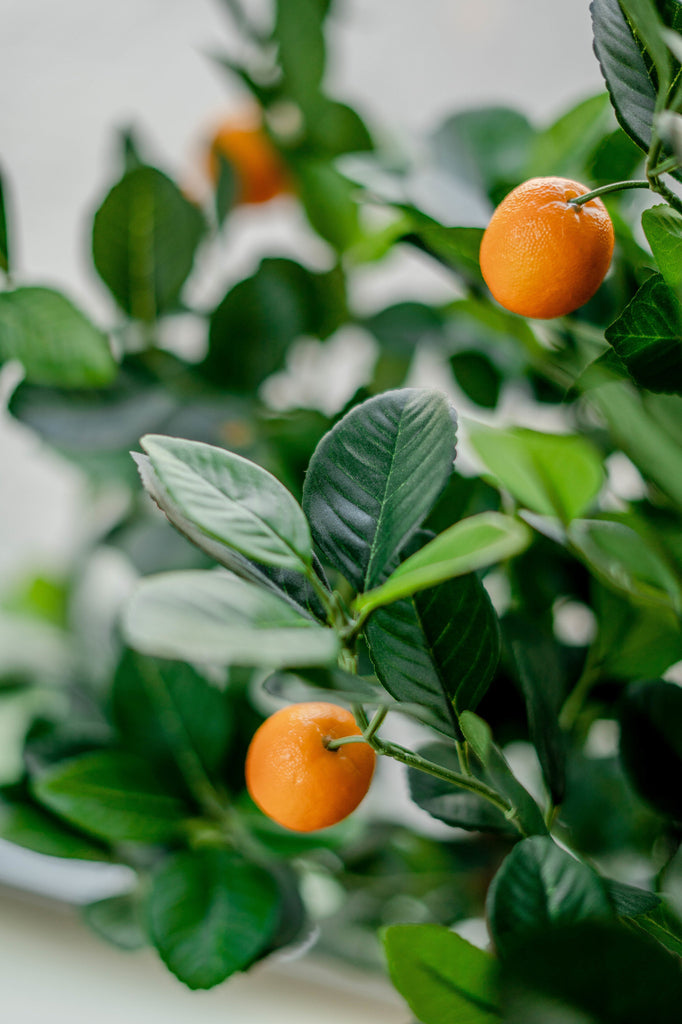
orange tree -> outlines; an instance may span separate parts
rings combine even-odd
[[[422,1024],[456,1021],[675,1021],[680,1001],[679,841],[682,699],[676,666],[682,659],[682,434],[680,73],[682,16],[673,0],[593,0],[595,49],[609,93],[586,101],[544,130],[504,107],[456,113],[434,132],[423,161],[385,162],[357,114],[324,93],[324,2],[282,0],[271,27],[253,26],[235,3],[228,4],[252,44],[254,67],[223,61],[254,95],[313,229],[329,244],[326,270],[270,258],[207,313],[190,307],[183,288],[209,224],[230,231],[230,161],[221,164],[214,209],[202,213],[126,139],[127,171],[98,208],[93,227],[93,263],[121,311],[114,346],[57,292],[11,285],[0,297],[0,353],[23,362],[26,377],[11,401],[12,412],[82,464],[95,483],[114,475],[137,495],[126,449],[132,446],[143,485],[184,541],[171,550],[171,529],[135,497],[106,535],[144,574],[123,614],[110,679],[79,677],[66,706],[42,712],[27,735],[23,767],[3,790],[5,837],[44,852],[128,863],[141,881],[129,896],[89,907],[87,917],[101,932],[152,942],[170,969],[190,987],[210,987],[305,933],[307,912],[297,883],[319,853],[318,870],[335,858],[338,882],[373,906],[364,920],[381,925],[391,976]],[[344,830],[292,836],[257,810],[244,791],[243,764],[266,692],[268,700],[330,702],[351,708],[360,736],[324,734],[315,750],[332,758],[348,744],[369,745],[380,763],[406,766],[412,802],[453,831],[440,842],[395,837],[387,821],[354,836]],[[584,183],[560,207],[574,225],[598,199],[605,203],[616,236],[612,265],[601,286],[590,265],[590,288],[577,287],[583,237],[554,232],[532,288],[542,292],[560,278],[571,295],[560,319],[529,320],[500,306],[486,289],[500,244],[479,265],[479,249],[494,208],[521,183],[541,176]],[[348,322],[372,333],[379,351],[372,378],[340,416],[274,415],[254,393],[302,335],[325,339]],[[353,310],[345,285],[370,262],[406,246],[441,265],[459,286],[460,297],[442,306],[406,301],[365,314]],[[207,353],[192,362],[163,349],[164,326],[181,310],[207,322]],[[416,350],[440,360],[443,390],[404,386]],[[483,952],[445,926],[485,914],[493,948]],[[413,919],[396,925],[395,882],[389,873],[399,871]],[[392,730],[398,715],[409,721],[413,743]],[[424,860],[439,881],[432,889],[419,870]],[[2,231],[3,264],[12,271],[6,230]],[[311,777],[299,747],[303,786]]]

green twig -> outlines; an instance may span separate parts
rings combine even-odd
[[[611,183],[599,187],[584,194],[573,197],[567,201],[571,205],[580,206],[595,198],[601,197],[603,195],[625,190],[632,189],[650,188],[651,186],[649,179],[634,179]]]

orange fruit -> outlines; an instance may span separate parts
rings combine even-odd
[[[485,281],[493,295],[502,306],[525,317],[547,319],[568,314],[587,302],[598,289],[610,265],[614,244],[613,226],[605,206],[598,197],[579,205],[568,203],[571,198],[587,193],[590,189],[579,183],[559,176],[529,179],[509,193],[496,209],[484,234],[480,249],[480,266]]]
[[[291,181],[286,165],[260,123],[253,119],[231,119],[221,125],[212,137],[208,154],[208,173],[212,182],[217,183],[219,171],[219,155],[229,162],[235,172],[237,189],[236,202],[243,204],[257,204],[266,202],[277,196],[291,191]]]
[[[366,742],[352,742],[333,749],[327,749],[326,740],[361,734],[350,711],[333,704],[322,702],[305,702],[291,705],[276,712],[263,723],[253,736],[246,758],[246,782],[249,795],[265,814],[281,825],[294,831],[307,832],[329,827],[348,816],[360,803],[368,791],[375,766],[375,752]]]

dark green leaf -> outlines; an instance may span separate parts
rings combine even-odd
[[[418,806],[434,817],[453,827],[508,836],[518,836],[518,831],[495,806],[485,799],[467,791],[458,789],[450,783],[421,771],[409,768],[408,775],[410,797]],[[419,754],[426,759],[456,771],[461,771],[459,761],[454,745],[435,742],[419,749]]]
[[[278,923],[279,895],[274,878],[261,867],[246,860],[235,852],[216,849],[204,849],[188,853],[175,854],[163,862],[154,874],[148,907],[150,930],[155,946],[169,969],[190,989],[206,989],[215,986],[237,971],[244,970],[268,943]]]
[[[528,935],[552,925],[570,924],[590,918],[612,916],[611,906],[602,881],[595,871],[563,850],[548,836],[533,836],[517,844],[501,865],[489,889],[487,899],[487,916],[498,953],[504,956]]]
[[[642,214],[642,226],[663,279],[670,289],[678,298],[682,297],[682,215],[667,204],[661,204],[645,210]]]
[[[180,662],[158,661],[126,651],[117,669],[112,687],[112,709],[117,728],[126,746],[147,759],[159,769],[160,774],[171,767],[192,776],[196,761],[211,775],[217,772],[225,758],[233,727],[232,713],[228,696],[188,665]]]
[[[27,287],[0,294],[0,362],[15,358],[22,363],[29,382],[48,386],[82,388],[99,387],[110,382],[116,374],[116,366],[106,335],[97,328],[61,293],[45,288]]]
[[[678,957],[682,957],[682,920],[664,901],[660,900],[656,906],[638,915],[627,922],[630,926],[652,937],[666,949]]]
[[[440,392],[423,389],[402,389],[373,398],[352,409],[320,442],[311,460],[304,484],[303,502],[315,543],[323,558],[345,575],[358,592],[371,588],[396,564],[400,551],[418,528],[450,476],[455,456],[456,422],[454,411]]]
[[[374,146],[367,128],[355,110],[344,104],[321,96],[306,103],[305,116],[307,146],[327,159],[337,157],[344,154],[371,150]]]
[[[493,740],[492,733],[487,723],[471,711],[465,710],[460,717],[460,726],[471,749],[484,771],[484,778],[496,791],[505,797],[516,811],[514,818],[524,836],[545,835],[547,830],[541,811],[535,801],[514,775],[503,753]]]
[[[142,757],[112,751],[85,754],[60,763],[41,773],[33,780],[33,791],[36,798],[53,812],[77,827],[102,838],[113,841],[162,842],[177,834],[188,809],[185,804],[166,789]]]
[[[395,925],[384,930],[384,942],[390,975],[395,986],[407,1001],[412,1011],[422,1024],[496,1024],[502,1020],[499,999],[497,962],[491,955],[479,949],[448,929],[435,925]]]
[[[562,803],[565,791],[565,740],[559,726],[559,712],[565,696],[562,666],[555,640],[541,629],[538,623],[512,615],[504,619],[504,635],[512,656],[514,669],[519,681],[526,706],[530,737],[537,751],[546,784],[556,806]]]
[[[627,134],[647,153],[650,146],[656,99],[656,91],[639,45],[632,32],[618,0],[593,0],[590,6],[594,36],[594,48],[619,122]]]
[[[655,680],[630,686],[623,697],[620,709],[621,739],[621,756],[629,777],[640,795],[662,813],[682,821],[682,795],[678,781],[682,770],[682,688],[670,682]]]
[[[134,319],[151,322],[174,307],[192,267],[196,249],[206,227],[203,215],[165,174],[152,167],[141,166],[127,173],[111,190],[95,215],[92,240],[93,258],[98,273],[124,312]]]
[[[125,611],[122,629],[131,646],[145,654],[206,664],[258,666],[277,668],[301,665],[327,664],[334,661],[338,652],[338,640],[334,631],[317,624],[297,610],[282,597],[226,572],[187,571],[150,576],[140,582]]]
[[[358,208],[353,196],[355,187],[329,164],[320,160],[305,160],[298,163],[296,169],[300,198],[310,223],[316,232],[340,253],[351,247],[359,239],[360,231]]]
[[[102,938],[121,949],[132,952],[144,948],[149,942],[143,922],[142,910],[138,895],[133,893],[100,900],[86,905],[81,910],[87,925]]]
[[[607,894],[616,913],[622,917],[633,918],[650,913],[656,909],[661,902],[660,897],[653,892],[619,882],[612,879],[603,879]]]
[[[0,269],[7,274],[11,269],[11,258],[7,217],[7,190],[3,175],[0,175]]]
[[[608,588],[595,586],[592,606],[597,616],[599,628],[596,644],[596,660],[605,676],[633,680],[661,676],[669,667],[682,659],[682,634],[678,617],[675,612],[658,607],[638,606]]]
[[[262,261],[255,274],[232,287],[211,315],[209,329],[209,349],[202,366],[203,373],[214,383],[235,392],[253,393],[266,377],[282,367],[287,350],[293,342],[304,335],[323,336],[324,318],[321,308],[331,297],[322,286],[322,275],[316,275],[291,260],[270,258]]]
[[[414,233],[404,238],[448,267],[461,274],[467,281],[477,283],[482,281],[479,259],[480,246],[484,231],[484,227],[477,224],[473,226],[445,226],[413,209],[408,209],[414,225]]]
[[[218,226],[222,226],[235,204],[238,191],[237,179],[233,165],[228,161],[220,151],[216,150],[215,155],[217,163],[217,177],[215,189],[215,209]]]
[[[638,386],[655,392],[682,393],[682,308],[678,300],[660,275],[653,275],[643,284],[615,322],[606,329],[606,337]]]
[[[302,572],[311,565],[312,553],[310,531],[302,510],[290,492],[274,477],[255,463],[224,449],[205,444],[157,435],[145,435],[140,442],[150,459],[156,478],[185,518],[210,539],[233,549],[246,558],[270,565]]]
[[[57,818],[31,803],[17,803],[3,800],[0,804],[0,838],[35,852],[51,856],[87,860],[108,860],[109,856],[105,849],[87,836],[72,829]]]
[[[579,1011],[600,1024],[630,1024],[643,1020],[650,1024],[672,1024],[677,1020],[682,996],[682,977],[678,961],[650,939],[608,922],[591,921],[553,929],[531,936],[511,953],[504,964],[503,987],[505,1008],[511,1010],[519,1001],[551,1000],[553,1004]]]
[[[444,329],[444,317],[436,308],[417,302],[402,302],[385,308],[364,321],[364,325],[376,338],[383,348],[398,355],[412,356],[417,346],[422,342],[428,342],[440,337]]]
[[[457,382],[467,396],[477,404],[485,408],[494,409],[497,404],[503,379],[500,372],[487,356],[472,350],[460,350],[451,356],[449,361]]]
[[[374,612],[366,624],[365,633],[376,672],[386,690],[399,700],[423,705],[434,711],[442,730],[451,735],[458,733],[456,714],[467,708],[474,708],[486,692],[497,666],[500,644],[498,620],[487,593],[475,575],[468,575],[444,583]]]

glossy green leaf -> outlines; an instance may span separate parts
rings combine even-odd
[[[117,369],[106,335],[97,328],[62,293],[42,287],[26,287],[0,294],[0,362],[15,359],[21,361],[29,383],[60,387],[83,388],[100,387],[113,380]]]
[[[419,770],[408,769],[408,780],[410,797],[420,808],[447,825],[472,831],[517,837],[518,831],[502,812],[484,798],[454,786],[450,783]],[[458,772],[462,769],[454,745],[434,742],[418,749],[418,753],[424,758]]]
[[[648,914],[655,910],[661,904],[661,898],[656,893],[606,878],[603,881],[612,907],[620,917],[633,918]]]
[[[143,915],[139,897],[135,892],[100,900],[83,906],[82,915],[88,926],[99,936],[120,949],[131,952],[144,948],[149,942],[143,920]]]
[[[450,578],[467,574],[518,554],[528,546],[531,536],[525,524],[508,516],[494,512],[487,512],[459,521],[399,565],[383,584],[358,596],[354,603],[354,609],[364,617],[375,609],[441,583]]]
[[[312,564],[312,545],[309,528],[302,510],[290,492],[274,477],[255,463],[224,449],[205,444],[157,435],[146,435],[139,442],[148,455],[157,478],[183,516],[211,539],[232,548],[245,557],[265,564],[302,572]]]
[[[383,937],[391,980],[422,1024],[498,1024],[502,1019],[499,999],[497,962],[491,955],[479,949],[446,928],[435,925],[395,925],[384,930]]]
[[[439,728],[450,735],[459,734],[455,715],[466,708],[474,708],[486,692],[497,666],[500,644],[498,620],[487,593],[476,576],[466,575],[375,611],[365,625],[365,634],[376,672],[385,689],[398,700],[420,704],[430,709],[440,723]]]
[[[471,350],[459,350],[451,356],[449,362],[458,384],[469,398],[482,407],[492,409],[496,407],[499,397],[503,379],[501,373],[488,357],[478,352]]]
[[[225,759],[234,724],[228,695],[203,677],[188,664],[147,658],[126,651],[115,673],[111,697],[113,717],[122,741],[128,749],[145,757],[166,779],[169,772],[183,772],[193,779],[201,769],[211,775],[219,770]]]
[[[304,485],[303,506],[311,526],[314,542],[322,557],[342,573],[358,592],[373,587],[397,562],[401,550],[417,530],[450,476],[455,456],[456,416],[443,394],[435,390],[407,388],[377,396],[350,410],[321,441],[311,459]]]
[[[682,393],[682,306],[661,275],[653,275],[643,284],[615,322],[606,329],[606,337],[618,356],[626,366],[632,378],[639,386],[655,392]]]
[[[3,800],[0,803],[0,838],[6,841],[41,854],[64,858],[99,861],[109,859],[106,849],[92,840],[88,836],[78,832],[36,805]]]
[[[634,36],[618,0],[593,0],[590,6],[594,37],[594,47],[618,121],[629,136],[646,152],[650,145],[656,100],[656,92],[639,45]]]
[[[664,25],[659,15],[657,6],[654,0],[619,0],[621,7],[637,37],[643,45],[654,67],[659,92],[665,97],[668,93],[672,79],[671,55],[663,37]]]
[[[274,878],[263,868],[246,860],[236,852],[217,849],[203,849],[174,854],[161,863],[154,874],[148,904],[149,925],[153,941],[166,966],[190,989],[206,989],[215,986],[237,971],[245,970],[267,944],[277,925],[280,899]]]
[[[484,778],[497,792],[506,797],[516,812],[512,820],[517,823],[523,835],[527,836],[547,834],[547,829],[540,809],[535,801],[514,775],[504,755],[493,739],[489,725],[473,712],[466,710],[460,715],[460,726],[470,748],[485,772]]]
[[[550,1000],[550,1004],[573,1010],[600,1024],[630,1024],[643,1020],[650,1024],[672,1024],[677,1018],[682,997],[682,975],[679,969],[679,961],[647,937],[638,935],[614,923],[591,921],[549,929],[531,936],[512,951],[504,965],[502,983],[505,1007],[511,1011],[522,999],[525,1007],[535,1005],[535,999]]]
[[[678,297],[682,297],[682,215],[668,204],[661,204],[642,211],[642,226],[661,274],[666,284]]]
[[[609,918],[612,914],[611,905],[601,879],[595,871],[562,849],[548,836],[534,836],[518,843],[502,863],[488,891],[487,902],[487,917],[498,953],[503,956],[527,935],[551,925],[568,924],[591,918]]]
[[[604,480],[604,473],[598,453],[585,438],[575,435],[547,434],[523,428],[496,429],[473,423],[469,428],[469,438],[475,452],[497,481],[504,487],[523,505],[532,511],[545,515],[555,516],[566,522],[585,512],[599,492]]]
[[[682,822],[682,796],[679,785],[679,778],[682,771],[682,688],[673,683],[661,679],[632,685],[625,693],[620,706],[621,739],[620,744],[621,757],[629,778],[640,795],[661,813]]]
[[[181,290],[192,268],[196,249],[206,229],[205,221],[199,209],[184,196],[176,184],[163,173],[153,167],[143,166],[129,171],[110,191],[95,215],[93,224],[92,249],[96,270],[123,311],[133,319],[152,323],[158,316],[170,311],[177,304]]]
[[[139,584],[126,608],[123,620],[123,631],[130,645],[143,653],[165,658],[221,665],[263,666],[275,668],[302,665],[328,664],[334,661],[338,651],[338,641],[334,631],[317,624],[275,594],[226,572],[188,572],[165,573],[145,578]]]
[[[575,520],[569,525],[568,538],[573,549],[600,580],[638,601],[645,603],[679,610],[682,602],[680,583],[671,567],[648,540],[625,522],[619,521],[616,516],[612,518]]]
[[[182,801],[168,791],[143,758],[115,751],[103,751],[81,755],[57,764],[37,775],[33,781],[33,791],[37,800],[71,824],[101,838],[118,842],[124,841],[154,843],[166,841],[179,833],[183,818],[189,814],[188,808]]]
[[[530,738],[537,752],[546,784],[555,805],[561,804],[565,794],[565,766],[566,742],[559,725],[559,713],[565,696],[562,664],[555,640],[536,621],[508,614],[504,620],[504,636],[511,655],[513,668],[518,679],[526,707]]]

